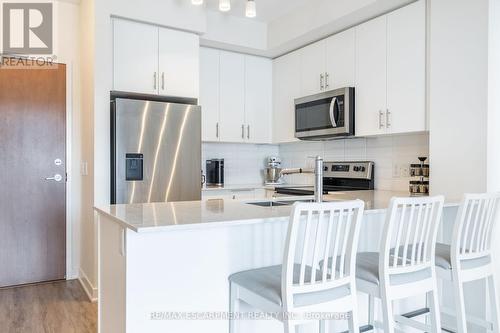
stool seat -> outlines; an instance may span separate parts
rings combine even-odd
[[[445,270],[452,270],[451,257],[451,247],[452,246],[440,243],[436,243],[436,257],[435,262],[436,266]],[[463,260],[461,262],[461,269],[471,269],[483,266],[491,263],[491,259],[488,255],[483,257],[478,258]]]
[[[277,305],[282,306],[282,290],[281,292],[282,265],[272,266],[249,270],[236,273],[229,276],[229,281],[238,285]],[[340,287],[318,292],[312,292],[295,295],[294,300],[295,306],[304,306],[326,302],[341,298],[350,294],[350,290],[346,287]],[[296,264],[294,267],[294,283],[298,283],[300,274],[300,265]],[[306,265],[305,274],[305,278],[308,282],[311,278],[312,267]],[[321,281],[322,275],[322,271],[316,270],[316,281]]]

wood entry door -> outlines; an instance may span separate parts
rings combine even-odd
[[[0,287],[54,280],[64,279],[66,274],[66,102],[66,69],[64,64],[40,66],[28,62],[28,66],[0,66]]]

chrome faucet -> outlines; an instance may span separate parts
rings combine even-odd
[[[304,173],[315,174],[314,194],[314,198],[315,202],[319,202],[319,203],[323,201],[323,158],[320,156],[315,156],[315,168],[286,168],[281,170],[281,175],[295,174]]]

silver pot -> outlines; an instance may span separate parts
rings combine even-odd
[[[282,168],[271,167],[267,167],[264,171],[265,175],[265,179],[266,183],[278,183],[280,180],[282,175],[281,174]]]

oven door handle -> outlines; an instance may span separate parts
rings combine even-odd
[[[334,108],[337,101],[337,97],[334,97],[331,102],[330,104],[329,113],[331,123],[334,129],[335,127],[336,129],[337,125],[336,120],[334,114]]]

